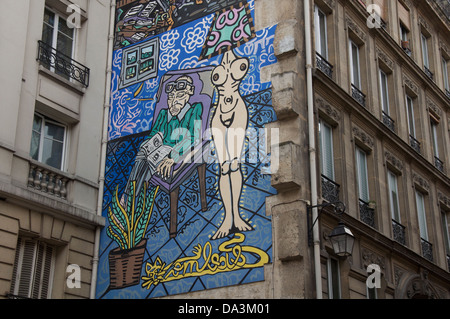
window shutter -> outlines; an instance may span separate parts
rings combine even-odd
[[[46,299],[50,297],[55,256],[54,258],[55,251],[53,247],[38,241],[27,239],[19,238],[15,259],[15,262],[13,272],[13,281],[10,289],[11,294],[26,298],[41,299]]]
[[[19,273],[18,274],[19,278],[18,283],[18,290],[17,295],[24,297],[30,297],[30,291],[32,286],[33,276],[33,267],[35,260],[36,243],[30,240],[23,240],[21,250],[21,258],[18,269]]]

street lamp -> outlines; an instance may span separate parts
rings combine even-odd
[[[335,254],[340,257],[347,257],[352,255],[355,238],[353,234],[349,228],[341,221],[340,221],[337,227],[333,229],[328,238],[332,245]],[[338,202],[329,203],[313,206],[307,206],[308,216],[308,227],[310,223],[310,216],[312,209],[316,208],[320,208],[316,219],[309,228],[308,233],[308,237],[309,245],[312,246],[312,230],[315,224],[318,220],[323,208],[330,206],[334,206],[333,212],[337,215],[341,215],[345,212],[346,208],[342,202],[338,201]]]
[[[349,228],[344,225],[341,221],[338,226],[332,230],[331,234],[328,237],[332,245],[334,251],[337,256],[342,257],[347,257],[352,255],[353,247],[355,239],[353,234]]]

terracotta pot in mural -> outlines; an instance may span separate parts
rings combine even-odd
[[[142,266],[146,247],[147,239],[143,239],[136,247],[130,249],[124,250],[117,248],[109,252],[110,283],[110,289],[119,289],[139,284]]]

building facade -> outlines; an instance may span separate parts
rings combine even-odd
[[[1,77],[7,112],[0,127],[1,164],[0,239],[0,283],[6,296],[66,298],[223,298],[450,299],[450,77],[449,13],[447,1],[379,0],[279,0],[124,0],[75,2],[81,9],[81,27],[73,33],[58,22],[71,19],[64,9],[73,2],[62,0],[7,2],[5,22],[28,13],[28,25],[14,31],[22,34],[1,34],[14,47],[2,61],[13,77]],[[342,221],[355,238],[351,256],[339,258],[329,240],[333,231]],[[82,71],[64,73],[62,56],[71,56]],[[81,276],[80,289],[71,281],[78,265]],[[67,38],[76,38],[77,50],[67,48]],[[52,284],[36,285],[32,280]],[[56,52],[52,59],[47,52]]]
[[[104,94],[107,83],[107,45],[110,10],[109,1],[20,0],[8,1],[0,3],[2,15],[2,41],[1,64],[4,72],[1,78],[1,100],[0,167],[0,298],[89,298],[90,292],[96,228],[105,225],[104,219],[96,213],[98,203],[103,114],[105,105]]]

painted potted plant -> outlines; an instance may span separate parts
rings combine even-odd
[[[119,289],[135,285],[139,283],[141,270],[147,241],[145,235],[153,210],[154,201],[159,187],[155,187],[148,190],[146,182],[143,186],[137,199],[136,198],[136,183],[133,181],[130,193],[127,199],[126,207],[122,207],[118,194],[118,186],[116,189],[115,195],[108,210],[108,219],[110,224],[107,228],[107,235],[117,243],[119,247],[109,251],[110,285],[109,289]]]

